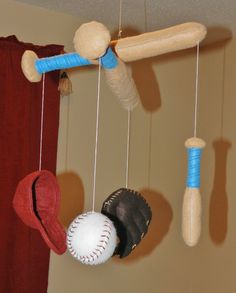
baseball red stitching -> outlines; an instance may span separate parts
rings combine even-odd
[[[81,215],[76,218],[73,223],[70,227],[68,231],[67,245],[70,252],[74,257],[84,263],[89,263],[93,262],[97,259],[98,259],[100,255],[104,252],[109,241],[112,231],[111,223],[106,219],[104,221],[104,225],[103,223],[104,228],[101,235],[100,234],[100,239],[95,247],[93,251],[91,251],[89,255],[81,256],[79,256],[77,252],[74,249],[72,245],[72,239],[76,229],[77,229],[82,220],[86,217],[92,213],[93,212],[88,212],[86,213]]]

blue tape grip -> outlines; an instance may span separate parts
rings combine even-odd
[[[56,56],[43,58],[36,60],[35,65],[37,72],[41,74],[44,73],[60,69],[65,69],[74,67],[78,66],[82,66],[91,65],[92,63],[88,60],[80,56],[79,54],[75,53],[67,53],[69,54],[58,55]]]
[[[200,186],[200,165],[202,153],[202,149],[205,147],[205,143],[202,139],[194,137],[192,137],[185,142],[185,146],[187,147],[188,157],[188,172],[186,186],[190,188],[199,188]]]

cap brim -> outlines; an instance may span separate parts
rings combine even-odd
[[[38,229],[46,243],[55,253],[59,254],[63,254],[66,250],[67,249],[66,242],[66,234],[64,228],[56,218],[52,219],[51,219],[50,223],[44,223],[38,219]]]
[[[39,197],[38,202],[39,207],[39,211],[38,209],[39,217],[35,212],[34,215],[36,219],[36,223],[37,227],[46,243],[55,253],[59,254],[63,254],[66,250],[66,234],[64,228],[61,224],[57,218],[60,200],[60,190],[56,179],[54,175],[50,172],[46,170],[42,170],[36,180],[35,191],[36,189],[36,197]],[[44,203],[42,202],[42,198],[49,196],[48,191],[53,197],[54,214],[50,217],[46,217],[42,215],[40,209],[43,208]],[[41,196],[41,202],[40,199],[40,194]]]
[[[48,247],[58,254],[63,254],[66,250],[66,231],[57,218],[60,200],[60,192],[58,184],[54,175],[50,171],[42,170],[31,173],[21,180],[18,185],[13,202],[13,205],[18,215],[26,225],[38,230],[45,241]],[[47,213],[47,209],[51,206],[53,213]],[[52,199],[45,204],[45,199]]]

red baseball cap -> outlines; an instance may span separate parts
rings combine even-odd
[[[63,254],[66,250],[66,233],[63,227],[57,218],[60,202],[60,190],[55,176],[50,172],[46,170],[42,170],[31,173],[25,177],[19,182],[14,196],[13,203],[14,208],[17,214],[26,225],[32,228],[39,230],[48,247],[58,254]]]

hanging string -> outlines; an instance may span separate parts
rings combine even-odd
[[[197,118],[198,102],[198,90],[199,74],[199,41],[197,44],[197,50],[196,67],[196,74],[195,91],[195,105],[194,122],[194,137],[198,136],[197,135]]]
[[[226,62],[225,57],[226,53],[225,51],[226,49],[224,45],[223,52],[223,58],[222,62],[223,60],[222,68],[223,66],[222,71],[222,90],[221,97],[222,95],[221,108],[221,117],[220,132],[220,136],[222,140],[223,138],[224,122],[224,116],[225,100],[225,76],[226,78],[225,71],[225,64]]]
[[[129,172],[129,162],[130,144],[130,129],[131,115],[131,111],[129,108],[127,118],[127,137],[126,154],[126,185],[125,183],[126,188],[128,188]],[[120,0],[119,3],[119,22],[118,35],[118,39],[120,39],[122,34],[122,0]]]
[[[144,31],[146,34],[147,30],[147,25],[148,27],[147,18],[147,0],[144,0]]]
[[[152,148],[152,119],[153,115],[151,110],[149,114],[149,125],[148,130],[149,128],[148,139],[148,162],[147,179],[147,187],[150,188],[150,184],[151,178],[150,180],[151,174],[151,166]],[[147,0],[144,0],[144,32],[146,33],[148,30],[148,13],[147,4]]]
[[[44,114],[44,107],[45,91],[45,74],[43,74],[42,85],[42,91],[41,108],[41,115],[40,132],[40,142],[39,159],[39,171],[41,171],[42,167],[42,154],[43,138],[43,130]]]
[[[129,108],[127,116],[127,137],[126,154],[126,180],[125,178],[126,183],[125,184],[126,188],[128,188],[129,174],[129,163],[130,145],[130,133],[131,115],[131,111]],[[122,31],[122,0],[120,0],[119,3],[119,22],[118,35],[118,39],[122,38],[121,37]]]
[[[122,21],[122,0],[120,0],[119,3],[119,22],[118,35],[118,39],[120,39],[122,34],[122,23],[121,25]]]
[[[65,97],[67,98],[67,112],[66,116],[67,114],[66,121],[66,138],[65,155],[65,171],[69,170],[68,169],[68,156],[69,140],[69,128],[70,124],[69,126],[70,118],[70,96]]]
[[[94,160],[94,170],[93,185],[92,204],[92,211],[96,210],[95,209],[95,205],[96,187],[96,181],[97,163],[97,156],[98,142],[98,138],[99,120],[99,115],[100,97],[100,93],[101,75],[101,60],[99,57],[99,65],[98,76],[97,95],[97,101],[96,120],[96,128],[95,141]]]
[[[129,171],[129,162],[130,146],[130,137],[131,115],[131,110],[128,110],[127,128],[127,140],[126,157],[126,188],[128,188]]]

